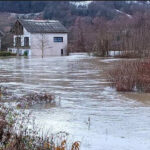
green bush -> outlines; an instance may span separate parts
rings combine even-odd
[[[24,54],[24,56],[28,56],[28,51],[25,51]]]
[[[12,54],[11,52],[1,51],[0,54],[0,56],[15,56],[17,54]]]

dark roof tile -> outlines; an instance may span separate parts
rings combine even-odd
[[[29,20],[19,19],[18,21],[25,27],[28,32],[35,33],[67,33],[68,31],[59,21],[55,20]]]

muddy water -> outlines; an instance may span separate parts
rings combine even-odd
[[[60,131],[68,132],[73,140],[77,140],[82,141],[81,148],[83,150],[150,150],[150,95],[134,93],[118,93],[113,89],[108,86],[105,75],[103,74],[103,70],[113,63],[116,59],[102,59],[89,56],[85,54],[75,54],[70,56],[64,57],[36,58],[18,58],[0,59],[0,79],[3,85],[7,85],[12,93],[23,94],[27,93],[30,91],[41,91],[45,90],[56,95],[56,99],[60,99],[60,105],[51,107],[50,105],[39,105],[32,108],[33,116],[35,116],[39,126],[47,129],[49,128],[52,133],[56,133]],[[88,120],[90,120],[90,126],[88,121]]]

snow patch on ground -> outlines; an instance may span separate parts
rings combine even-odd
[[[119,13],[125,15],[130,18],[132,19],[132,16],[124,12],[117,9],[114,9]]]

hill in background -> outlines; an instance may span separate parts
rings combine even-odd
[[[92,2],[87,5],[81,5],[74,3],[66,1],[36,1],[38,2],[32,1],[1,1],[0,4],[0,30],[1,28],[5,32],[9,30],[11,24],[18,18],[22,18],[51,19],[57,19],[61,21],[65,26],[69,27],[74,24],[75,21],[77,17],[86,17],[91,18],[98,17],[102,17],[108,20],[112,20],[116,18],[121,15],[125,15],[130,18],[133,14],[138,13],[144,14],[145,12],[149,12],[150,5],[149,2],[141,1],[136,2],[118,1],[105,1],[97,2],[99,1]],[[85,4],[87,4],[86,1]]]

